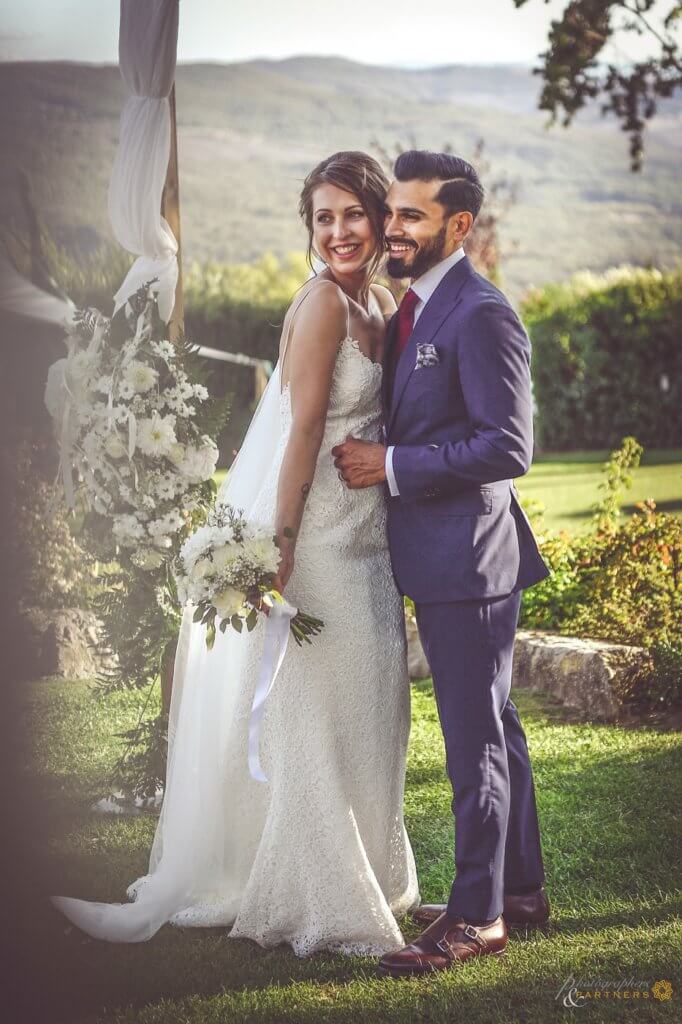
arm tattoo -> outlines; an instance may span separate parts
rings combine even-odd
[[[309,483],[305,483],[301,488],[301,493],[305,501],[312,487]]]

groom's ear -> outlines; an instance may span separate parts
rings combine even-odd
[[[470,234],[472,230],[474,222],[474,218],[470,211],[461,211],[453,213],[448,219],[447,230],[447,236],[449,241],[459,246],[463,243]]]

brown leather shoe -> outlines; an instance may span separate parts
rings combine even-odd
[[[384,956],[379,963],[379,972],[396,977],[419,975],[445,970],[473,957],[488,955],[504,955],[508,940],[506,927],[502,917],[486,925],[471,925],[456,917],[444,913],[426,929],[418,939],[402,949]]]
[[[550,905],[544,886],[534,892],[522,895],[507,895],[504,899],[503,916],[507,925],[536,927],[548,924],[550,913]],[[438,919],[447,909],[446,904],[425,904],[412,911],[410,916],[418,923],[427,925]]]

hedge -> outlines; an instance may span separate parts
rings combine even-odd
[[[574,276],[568,284],[552,285],[528,294],[521,310],[533,344],[533,379],[537,410],[536,437],[539,448],[555,450],[611,448],[625,435],[635,435],[645,447],[674,447],[682,437],[682,267],[674,271],[621,267],[600,276],[584,273]]]

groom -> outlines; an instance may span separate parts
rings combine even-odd
[[[510,695],[513,647],[522,591],[549,575],[512,482],[530,468],[533,447],[530,342],[507,299],[474,269],[462,249],[481,206],[484,192],[473,166],[455,156],[412,150],[399,156],[387,200],[388,274],[413,281],[389,327],[384,364],[383,398],[386,446],[350,438],[334,449],[335,463],[350,489],[385,483],[389,491],[388,534],[394,574],[401,592],[414,599],[418,628],[430,666],[446,751],[446,765],[454,793],[456,877],[447,904],[421,907],[414,916],[428,927],[414,943],[381,959],[381,971],[394,975],[420,974],[448,968],[472,956],[502,953],[507,945],[507,924],[544,924],[549,915],[532,774],[525,735]]]

